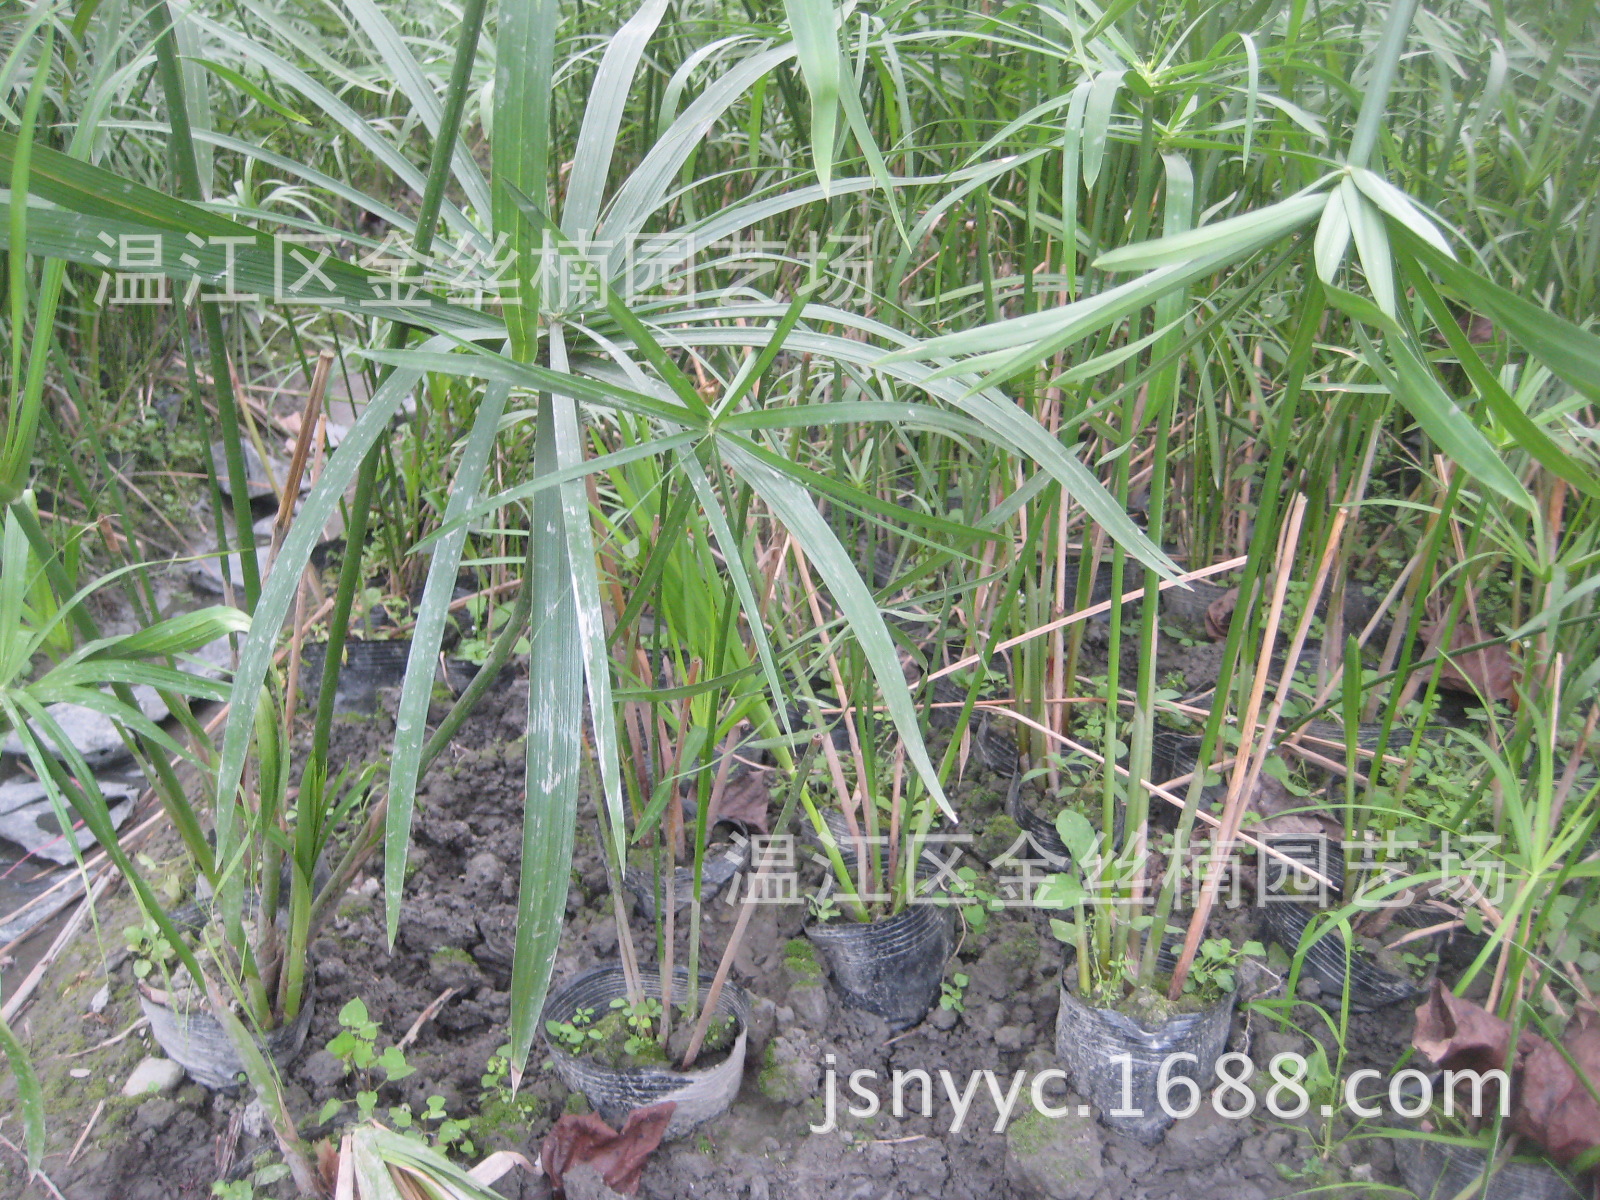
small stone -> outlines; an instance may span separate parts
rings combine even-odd
[[[1298,982],[1297,995],[1304,1000],[1315,1000],[1322,994],[1322,987],[1318,980],[1313,977],[1303,975]]]
[[[484,982],[484,974],[482,970],[469,954],[454,947],[442,947],[430,956],[429,974],[431,978],[441,986],[453,988],[459,993],[474,989]]]
[[[1023,1048],[1024,1042],[1023,1030],[1015,1025],[1005,1025],[996,1030],[994,1034],[994,1040],[997,1047],[1003,1051],[1017,1051]]]
[[[270,479],[267,467],[253,445],[246,444],[243,448],[243,462],[247,495],[252,500],[275,496],[274,481],[279,485],[286,481],[287,469],[283,463],[269,456],[267,460],[271,470]],[[224,495],[231,497],[232,478],[229,472],[224,442],[217,442],[211,446],[211,455],[219,486]]]
[[[76,1079],[84,1079],[89,1077],[93,1073],[87,1068],[75,1068],[69,1071],[69,1076]]]
[[[1011,1123],[1006,1132],[1006,1175],[1020,1196],[1037,1197],[1047,1200],[1091,1200],[1104,1179],[1101,1139],[1092,1117],[1080,1117],[1073,1108],[1063,1117],[1046,1117],[1033,1110]]]
[[[756,997],[753,1002],[751,1018],[748,1024],[748,1054],[759,1060],[777,1027],[777,1008],[773,1001],[765,997]]]
[[[929,1023],[935,1028],[942,1031],[948,1031],[954,1028],[960,1018],[954,1009],[941,1008],[934,1009],[929,1018]]]
[[[828,1029],[830,1009],[830,998],[826,986],[819,982],[807,982],[794,984],[789,988],[786,999],[798,1022],[813,1030],[820,1032]]]
[[[14,811],[19,808],[36,804],[40,801],[48,798],[48,792],[44,785],[36,780],[23,778],[0,785],[0,815]],[[16,752],[20,753],[24,750],[18,738]]]
[[[110,993],[109,984],[103,984],[94,994],[89,1004],[90,1011],[97,1014],[103,1012],[109,1003]]]
[[[307,1056],[301,1070],[302,1075],[319,1096],[332,1091],[342,1083],[346,1073],[346,1068],[344,1063],[326,1050],[319,1050]]]
[[[153,1096],[142,1103],[135,1117],[135,1128],[142,1131],[155,1132],[165,1128],[177,1115],[179,1107],[174,1100],[158,1096]]]
[[[65,865],[71,865],[75,860],[58,819],[54,803],[47,799],[0,814],[0,836],[19,845],[31,855]],[[110,805],[110,816],[113,827],[120,827],[132,813],[137,791],[133,786],[101,782],[101,791]],[[80,828],[75,832],[80,852],[86,852],[95,845],[95,835],[86,828]]]
[[[804,1030],[792,1028],[778,1035],[768,1046],[763,1056],[763,1066],[758,1079],[758,1087],[767,1098],[779,1104],[799,1105],[821,1094],[822,1072],[821,1055],[816,1045]]]
[[[468,886],[475,891],[485,893],[498,892],[501,883],[506,876],[506,867],[498,856],[488,851],[481,851],[474,854],[468,859],[464,873],[464,879]]]
[[[265,1108],[258,1097],[250,1101],[243,1110],[241,1122],[242,1131],[250,1138],[260,1141],[265,1135],[269,1125]]]
[[[1116,1133],[1104,1138],[1107,1163],[1118,1168],[1131,1179],[1142,1179],[1156,1173],[1158,1160],[1155,1151],[1140,1143],[1136,1138]]]
[[[204,555],[189,562],[185,570],[187,579],[198,589],[217,596],[224,596],[224,571],[221,565],[221,558],[211,546],[193,548],[195,554]],[[236,594],[241,588],[243,576],[242,559],[240,552],[234,552],[225,556],[227,561],[227,577]],[[264,574],[270,565],[267,561],[270,542],[258,542],[255,548],[258,569]]]
[[[615,917],[607,917],[598,921],[590,928],[589,941],[594,953],[603,958],[608,957],[614,952],[618,944],[618,938]]]
[[[1262,1156],[1265,1161],[1274,1162],[1288,1161],[1295,1149],[1295,1139],[1289,1132],[1278,1130],[1267,1134],[1262,1143]]]
[[[1296,1032],[1290,1031],[1269,1030],[1262,1034],[1257,1043],[1258,1052],[1255,1060],[1264,1070],[1275,1056],[1285,1053],[1304,1055],[1308,1046],[1308,1039]]]
[[[72,747],[77,750],[92,770],[129,759],[133,755],[110,718],[98,710],[66,702],[47,706],[46,712],[54,721]],[[151,720],[159,722],[168,715],[167,706],[153,687],[141,684],[132,687],[132,695],[142,714]],[[4,740],[3,749],[7,755],[22,756],[27,752],[20,735],[13,732]],[[37,789],[40,796],[45,794],[41,784],[25,781],[12,785],[19,799],[28,789]],[[52,740],[40,734],[40,740],[45,748],[59,758],[65,757]],[[7,800],[7,804],[16,807],[15,800]]]
[[[997,942],[986,949],[970,969],[969,995],[975,999],[1005,1000],[1016,995],[1019,989],[1025,986],[1038,954],[1038,941],[1032,934],[1019,934],[1006,940]]]
[[[148,1057],[137,1064],[122,1088],[122,1094],[131,1097],[152,1093],[166,1094],[176,1090],[184,1076],[184,1068],[171,1059]]]
[[[1175,1122],[1168,1131],[1165,1139],[1173,1169],[1185,1172],[1206,1168],[1222,1161],[1241,1142],[1244,1132],[1241,1122],[1221,1115],[1209,1104],[1202,1104],[1194,1115]]]

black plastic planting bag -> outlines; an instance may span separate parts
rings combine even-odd
[[[1269,936],[1293,955],[1318,909],[1344,904],[1345,864],[1340,846],[1327,839],[1311,836],[1270,839],[1271,846],[1328,880],[1312,903],[1296,903],[1291,881],[1298,877],[1303,884],[1310,878],[1277,859],[1267,859],[1262,900],[1265,923]],[[1349,946],[1342,930],[1332,923],[1306,950],[1303,967],[1331,997],[1342,997],[1348,976],[1351,1009],[1364,1012],[1410,999],[1421,991],[1414,982],[1376,965],[1361,946]]]
[[[714,1011],[718,1016],[732,1016],[738,1021],[737,1039],[722,1062],[685,1071],[663,1068],[618,1068],[574,1055],[552,1040],[548,1044],[556,1071],[569,1088],[585,1095],[603,1120],[619,1129],[633,1109],[671,1100],[677,1105],[662,1140],[677,1139],[726,1111],[739,1091],[746,1055],[750,1010],[748,994],[731,982],[725,982]],[[584,973],[552,995],[545,1005],[544,1020],[569,1024],[579,1008],[587,1008],[598,1017],[609,1011],[612,1000],[626,996],[625,976],[620,966],[605,966]],[[664,997],[660,972],[646,968],[639,971],[643,995],[660,1000]],[[680,968],[674,974],[671,1003],[680,1004],[687,995],[688,973]],[[709,990],[711,977],[701,976],[700,995],[703,1001]]]
[[[366,640],[351,638],[344,645],[344,655],[335,692],[334,709],[336,713],[370,714],[377,710],[377,692],[382,689],[401,686],[412,646],[410,639]],[[307,643],[302,652],[300,687],[302,695],[315,697],[320,689],[325,657],[325,643]]]
[[[1503,1164],[1484,1185],[1480,1184],[1488,1159],[1484,1150],[1475,1147],[1411,1139],[1396,1142],[1396,1162],[1405,1184],[1421,1200],[1450,1200],[1468,1194],[1476,1200],[1582,1200],[1584,1194],[1574,1187],[1565,1176],[1549,1164],[1511,1160]]]
[[[214,1090],[233,1090],[245,1068],[231,1038],[211,1011],[208,1002],[197,997],[189,1008],[177,1008],[166,1002],[165,993],[151,994],[141,987],[140,1004],[155,1039],[171,1059],[181,1065],[196,1082]],[[263,1050],[280,1069],[287,1067],[305,1043],[314,1008],[314,992],[308,970],[305,993],[296,1021],[271,1031],[259,1040]]]
[[[804,929],[828,965],[835,984],[848,1004],[878,1014],[898,1030],[920,1022],[939,995],[946,963],[954,947],[954,910],[949,906],[925,902],[913,904],[894,916],[864,923],[841,919],[825,924],[812,922]]]
[[[1422,989],[1410,980],[1380,967],[1359,947],[1348,947],[1343,931],[1331,924],[1305,951],[1303,970],[1315,978],[1332,1004],[1342,997],[1348,975],[1351,1010],[1364,1012],[1417,997]],[[1297,951],[1301,937],[1316,915],[1312,909],[1293,903],[1269,903],[1265,908],[1266,925],[1270,935],[1292,955]]]
[[[1027,834],[1038,851],[1042,853],[1051,870],[1064,872],[1071,864],[1071,857],[1054,824],[1036,811],[1021,797],[1022,772],[1013,775],[1006,802],[1006,812],[1023,832]]]
[[[1116,1010],[1090,1007],[1068,983],[1075,971],[1070,961],[1062,976],[1056,1032],[1056,1053],[1066,1066],[1074,1090],[1098,1108],[1101,1122],[1109,1128],[1151,1146],[1159,1142],[1175,1118],[1169,1112],[1185,1110],[1190,1104],[1190,1088],[1168,1083],[1164,1106],[1161,1083],[1182,1076],[1193,1080],[1203,1092],[1212,1083],[1216,1061],[1226,1045],[1236,996],[1232,994],[1200,1010],[1147,1022]]]
[[[748,860],[747,846],[714,845],[708,848],[702,866],[701,898],[703,903],[715,899],[727,885],[744,867]],[[623,882],[635,899],[638,911],[652,922],[665,899],[665,877],[659,878],[651,867],[630,867],[625,870]],[[674,908],[681,911],[690,904],[693,891],[693,867],[678,866],[674,874]]]

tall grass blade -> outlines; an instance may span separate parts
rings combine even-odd
[[[1600,400],[1600,336],[1581,328],[1489,280],[1443,254],[1429,244],[1404,232],[1398,235],[1425,265],[1434,272],[1450,291],[1475,310],[1490,317],[1565,382],[1592,399]]]
[[[1330,301],[1358,320],[1385,332],[1384,356],[1363,336],[1367,364],[1416,420],[1436,445],[1472,478],[1528,512],[1535,511],[1533,498],[1472,420],[1452,400],[1411,345],[1404,331],[1369,299],[1331,287],[1326,289]]]
[[[825,194],[828,189],[832,175],[841,87],[841,56],[836,34],[836,13],[832,0],[784,0],[784,7],[794,40],[796,56],[810,97],[811,109],[810,139],[815,173]]]
[[[1106,271],[1144,270],[1189,262],[1201,258],[1237,258],[1269,244],[1318,218],[1328,201],[1327,194],[1319,192],[1295,197],[1218,223],[1109,251],[1097,257],[1093,266]]]
[[[926,789],[951,822],[959,819],[948,801],[922,739],[919,720],[895,647],[878,607],[844,549],[803,488],[729,438],[720,445],[727,463],[757,492],[787,528],[826,581],[868,661],[887,710]]]
[[[399,921],[416,788],[421,767],[428,711],[432,698],[435,662],[442,640],[467,535],[466,523],[462,523],[433,542],[428,573],[416,612],[410,650],[396,716],[394,752],[389,772],[388,807],[385,819],[384,878],[386,934],[392,949]],[[443,521],[451,524],[476,502],[490,461],[499,424],[510,390],[506,384],[497,383],[487,386],[451,485]]]
[[[0,1016],[0,1047],[4,1052],[16,1084],[18,1101],[23,1126],[25,1158],[30,1174],[39,1170],[44,1153],[46,1127],[43,1095],[38,1077],[23,1047],[4,1018]]]
[[[626,836],[620,767],[620,750],[612,695],[608,639],[603,616],[588,498],[583,482],[574,477],[562,483],[554,496],[560,505],[570,569],[571,599],[588,693],[591,724],[605,802],[609,812],[607,827],[613,835],[618,862],[626,857]],[[552,395],[555,469],[574,472],[583,468],[583,443],[576,403],[571,397],[558,393]],[[568,368],[564,329],[555,327],[550,336],[552,366],[563,371]]]
[[[616,154],[618,134],[639,63],[666,10],[668,0],[646,0],[612,38],[595,74],[575,150],[572,171],[562,211],[561,227],[569,238],[578,238],[597,229],[606,182]]]
[[[570,556],[560,490],[551,488],[534,496],[528,564],[533,601],[531,612],[525,806],[516,937],[511,985],[510,1058],[513,1083],[518,1085],[535,1037],[559,942],[571,867],[576,821],[583,699],[580,632],[572,582],[575,564]],[[534,472],[538,476],[557,470],[555,405],[548,394],[540,398]],[[593,571],[592,558],[580,566]]]
[[[439,140],[445,120],[445,113],[437,95],[399,33],[373,0],[347,0],[351,13],[377,49],[390,70],[394,80],[433,139]],[[451,159],[452,173],[469,206],[479,214],[487,214],[490,210],[489,190],[482,171],[456,136],[452,134]]]
[[[239,788],[251,738],[255,714],[283,624],[290,611],[305,568],[328,523],[338,509],[367,452],[388,432],[389,423],[422,375],[420,371],[397,367],[374,393],[355,424],[326,463],[318,483],[307,496],[277,555],[254,611],[251,632],[242,645],[229,700],[230,712],[217,765],[216,820],[218,849],[231,844]]]

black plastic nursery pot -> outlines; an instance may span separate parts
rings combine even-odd
[[[198,998],[189,1007],[175,1006],[167,993],[139,984],[140,1005],[150,1024],[152,1036],[172,1060],[180,1064],[195,1081],[214,1090],[230,1090],[236,1087],[244,1068],[234,1043],[205,1000]],[[307,986],[297,1018],[257,1039],[263,1051],[280,1069],[287,1067],[304,1045],[313,1015],[315,997],[308,974]]]
[[[1292,870],[1276,858],[1267,862],[1265,895],[1261,897],[1266,936],[1280,944],[1292,957],[1298,950],[1300,939],[1320,910],[1343,904],[1345,868],[1343,852],[1337,844],[1313,835],[1269,839],[1276,849],[1324,876],[1330,885],[1315,904],[1297,902],[1287,887]],[[1423,990],[1413,981],[1381,967],[1359,945],[1348,945],[1342,929],[1329,924],[1306,949],[1302,970],[1317,981],[1326,997],[1340,997],[1348,986],[1352,1011],[1366,1012],[1415,998]]]
[[[1348,946],[1342,931],[1336,926],[1330,926],[1305,949],[1303,972],[1317,981],[1330,1005],[1336,1008],[1348,982],[1351,1011],[1361,1013],[1418,998],[1424,990],[1416,982],[1379,967],[1360,946]],[[1268,903],[1264,908],[1265,926],[1269,937],[1279,943],[1292,956],[1297,952],[1301,938],[1318,913],[1311,907],[1291,903]]]
[[[1226,1047],[1237,991],[1198,1010],[1148,1018],[1088,1004],[1078,995],[1074,960],[1070,953],[1062,974],[1056,1032],[1056,1053],[1067,1069],[1073,1089],[1097,1108],[1101,1122],[1108,1128],[1151,1146],[1161,1141],[1174,1119],[1163,1105],[1159,1087],[1164,1063],[1168,1080],[1182,1076],[1193,1080],[1203,1093],[1212,1083],[1216,1061]],[[1172,1104],[1186,1105],[1188,1089],[1168,1083]]]
[[[1547,1162],[1519,1159],[1504,1162],[1485,1182],[1484,1174],[1490,1160],[1487,1151],[1479,1147],[1420,1139],[1395,1141],[1397,1166],[1408,1188],[1421,1200],[1452,1200],[1465,1194],[1476,1200],[1582,1200],[1586,1195],[1561,1172]]]
[[[828,923],[808,922],[804,930],[828,966],[833,982],[847,1004],[880,1015],[896,1030],[920,1023],[939,996],[946,964],[954,948],[954,908],[924,898],[894,915],[865,923],[842,918]]]
[[[705,903],[715,899],[735,876],[745,868],[749,852],[743,847],[718,843],[708,847],[702,866],[701,901]],[[624,872],[623,882],[634,898],[638,910],[646,919],[654,920],[665,899],[665,879],[656,877],[655,872],[647,867],[628,866]],[[688,907],[693,897],[693,868],[679,865],[674,872],[674,893],[675,909],[680,911]]]
[[[724,983],[714,1013],[735,1018],[738,1030],[733,1044],[723,1061],[689,1070],[613,1067],[573,1053],[553,1041],[548,1044],[555,1070],[570,1089],[581,1092],[604,1120],[620,1129],[632,1110],[672,1100],[676,1106],[663,1139],[678,1139],[725,1112],[738,1094],[745,1062],[751,1005],[746,991],[730,981]],[[620,965],[597,967],[579,976],[551,995],[544,1009],[543,1020],[569,1024],[580,1008],[604,1015],[614,999],[627,997],[626,978]],[[652,999],[663,1000],[662,978],[658,970],[642,967],[638,975],[643,993]],[[674,972],[670,1002],[680,1004],[687,995],[688,973],[681,968]],[[702,999],[708,995],[711,979],[701,975],[700,992]]]

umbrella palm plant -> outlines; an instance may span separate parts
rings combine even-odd
[[[795,4],[793,40],[771,35],[725,48],[722,68],[679,113],[668,111],[648,153],[611,187],[619,127],[645,48],[667,11],[663,0],[648,0],[611,41],[596,68],[567,181],[556,204],[550,100],[556,70],[557,6],[536,0],[501,6],[495,51],[493,171],[487,180],[458,138],[484,6],[468,5],[449,87],[441,103],[384,13],[363,3],[350,10],[438,147],[425,176],[342,100],[270,46],[190,10],[156,10],[154,41],[184,199],[177,199],[20,136],[4,135],[0,156],[15,181],[11,253],[103,265],[104,239],[162,235],[195,247],[163,267],[182,281],[266,293],[286,258],[254,229],[203,200],[202,147],[223,147],[325,184],[320,173],[228,140],[188,118],[198,107],[177,58],[169,21],[271,75],[327,115],[421,197],[414,223],[377,197],[357,197],[410,235],[414,277],[429,254],[437,226],[478,254],[482,275],[471,282],[506,302],[489,313],[416,290],[385,310],[390,333],[363,353],[382,368],[380,384],[326,466],[257,591],[243,555],[254,626],[241,651],[217,773],[217,854],[225,860],[243,845],[239,789],[275,641],[315,542],[349,486],[356,489],[308,773],[325,774],[332,685],[355,591],[380,442],[393,416],[427,378],[463,377],[484,385],[436,538],[402,697],[385,802],[386,889],[391,935],[401,916],[401,885],[433,663],[469,522],[524,502],[531,506],[523,606],[532,619],[527,808],[519,937],[513,980],[513,1061],[526,1059],[553,958],[572,844],[585,686],[611,835],[622,838],[623,803],[605,632],[584,476],[634,458],[653,457],[691,493],[743,609],[766,687],[781,695],[780,669],[759,616],[734,487],[784,525],[814,564],[848,620],[924,786],[947,807],[887,630],[870,593],[814,501],[811,479],[780,452],[789,433],[846,422],[921,427],[995,444],[1036,462],[1151,570],[1171,567],[1078,460],[1001,392],[943,380],[921,363],[873,364],[882,354],[861,335],[907,349],[913,341],[889,327],[807,298],[714,291],[643,300],[634,285],[641,269],[670,277],[684,268],[694,249],[839,196],[873,194],[898,222],[891,182],[854,101],[829,4]],[[674,226],[676,181],[698,144],[743,94],[798,58],[811,91],[818,184],[768,194]],[[780,353],[811,355],[859,384],[860,399],[772,403],[760,386]],[[517,416],[536,428],[526,481],[480,500],[497,433]],[[318,303],[365,316],[386,280],[361,267],[320,262]],[[583,411],[614,410],[646,423],[651,440],[586,460],[581,435]],[[843,111],[870,170],[860,178],[832,178],[833,116]],[[217,305],[199,297],[213,355],[225,345]],[[735,371],[703,386],[693,375],[721,351]],[[864,513],[883,519],[885,503],[846,486],[841,492]],[[648,230],[655,248],[640,264],[631,250]],[[333,237],[341,231],[301,220],[297,232]],[[552,269],[589,287],[549,287]],[[243,896],[231,883],[220,896],[236,912]],[[824,324],[856,331],[852,338],[813,330]],[[356,860],[348,856],[334,878],[348,878]],[[22,211],[27,193],[47,203]]]
[[[1150,363],[1121,392],[1126,398],[1116,495],[1128,499],[1127,451],[1146,422],[1155,432],[1155,462],[1148,505],[1152,538],[1162,539],[1170,414],[1178,396],[1179,366],[1208,323],[1184,316],[1195,289],[1295,280],[1301,288],[1265,479],[1283,479],[1287,437],[1304,391],[1319,321],[1345,319],[1364,366],[1440,452],[1462,468],[1482,494],[1521,512],[1534,512],[1536,501],[1503,452],[1510,446],[1579,492],[1592,497],[1597,484],[1589,464],[1512,398],[1463,334],[1446,297],[1501,324],[1537,361],[1591,399],[1600,340],[1496,285],[1459,260],[1438,224],[1373,165],[1417,5],[1400,0],[1390,5],[1362,68],[1361,104],[1341,159],[1283,157],[1293,195],[1207,224],[1193,224],[1200,192],[1188,159],[1173,151],[1141,156],[1130,245],[1098,246],[1091,265],[1107,286],[1055,307],[933,337],[887,355],[883,364],[939,363],[933,378],[960,382],[970,391],[1027,383],[1075,347],[1152,308]],[[1195,108],[1192,67],[1176,57],[1199,23],[1174,36],[1157,31],[1160,53],[1142,54],[1113,18],[1129,6],[1115,7],[1073,36],[1082,82],[1061,99],[1066,111],[1064,210],[1074,213],[1080,187],[1094,187],[1120,98],[1133,111],[1143,148],[1155,149],[1160,129],[1174,142]],[[1156,574],[1146,571],[1125,812],[1119,820],[1117,785],[1107,768],[1102,829],[1124,824],[1129,834],[1105,854],[1106,898],[1125,901],[1141,888],[1155,691]],[[1154,916],[1113,902],[1078,924],[1084,980],[1155,982],[1159,937],[1142,937],[1142,929],[1164,930],[1176,898],[1176,869],[1157,896]],[[1287,513],[1282,486],[1263,490],[1240,592],[1247,598],[1259,588]],[[1453,400],[1430,363],[1429,330],[1458,356],[1477,394],[1471,407]],[[1217,891],[1218,874],[1208,875],[1168,988],[1179,997]],[[1236,837],[1247,796],[1246,775],[1260,770],[1260,755],[1240,753],[1221,826],[1223,840]],[[1219,694],[1226,692],[1241,647],[1262,616],[1257,605],[1239,603],[1229,626]],[[1174,856],[1182,856],[1196,816],[1204,773],[1197,773],[1182,814]],[[1113,609],[1108,696],[1116,697],[1121,623]],[[1248,34],[1250,109],[1260,102],[1257,45]],[[1206,754],[1217,740],[1227,706],[1214,703],[1205,731]],[[1115,704],[1108,704],[1106,759],[1114,760],[1118,725]],[[1277,66],[1280,77],[1295,68],[1292,22]],[[1148,217],[1160,196],[1164,221],[1163,235],[1149,240]],[[1113,594],[1122,592],[1124,550],[1113,549]],[[1114,353],[1093,361],[1105,371],[1124,360]],[[1082,890],[1072,885],[1059,893],[1081,904]],[[1087,849],[1089,840],[1076,828],[1072,842]]]
[[[38,257],[34,322],[47,327],[66,261],[105,267],[107,241],[160,235],[183,247],[162,266],[199,295],[230,476],[242,478],[242,442],[228,388],[229,333],[207,289],[271,294],[285,267],[315,287],[320,309],[358,327],[376,386],[261,580],[244,554],[242,589],[255,620],[242,654],[217,776],[217,853],[227,859],[245,843],[239,790],[275,642],[315,543],[351,485],[356,489],[308,770],[323,778],[339,655],[362,578],[363,545],[390,422],[414,396],[424,419],[441,389],[470,386],[475,405],[434,534],[386,792],[334,881],[383,842],[390,932],[399,920],[415,781],[441,738],[424,739],[431,675],[459,565],[476,525],[529,509],[523,590],[490,662],[502,662],[531,619],[528,802],[513,1009],[513,1060],[525,1061],[556,944],[575,819],[585,692],[614,855],[626,828],[604,604],[586,478],[644,463],[672,488],[662,536],[679,539],[691,513],[699,548],[719,561],[761,685],[782,693],[781,649],[767,635],[753,561],[752,514],[781,523],[833,593],[927,793],[943,802],[887,628],[816,495],[952,553],[972,531],[889,504],[873,491],[805,468],[789,450],[827,430],[909,431],[1018,457],[1036,473],[1003,512],[1058,484],[1112,540],[1116,583],[1131,556],[1152,581],[1166,571],[1164,472],[1156,470],[1148,537],[1127,517],[1132,437],[1142,420],[1166,431],[1184,363],[1237,309],[1192,310],[1201,289],[1237,285],[1237,305],[1269,286],[1300,293],[1277,429],[1293,423],[1324,305],[1331,300],[1376,380],[1489,493],[1525,508],[1528,494],[1500,453],[1513,444],[1583,492],[1591,477],[1514,401],[1470,346],[1460,356],[1483,400],[1467,411],[1440,390],[1421,329],[1450,333],[1449,297],[1487,313],[1585,396],[1593,393],[1594,340],[1456,262],[1439,225],[1372,166],[1414,3],[1393,4],[1364,70],[1366,97],[1342,162],[1330,161],[1323,121],[1290,100],[1298,71],[1350,106],[1355,91],[1311,59],[1301,6],[1250,5],[1238,54],[1209,49],[1229,35],[1220,13],[1134,24],[1128,3],[982,14],[909,5],[848,13],[820,0],[788,0],[782,17],[685,48],[662,0],[647,0],[623,22],[593,5],[577,18],[550,0],[502,4],[490,55],[482,2],[465,4],[441,83],[418,62],[417,33],[364,0],[339,18],[376,67],[311,53],[295,16],[260,4],[226,23],[194,8],[159,6],[137,36],[85,26],[129,60],[78,54],[83,29],[46,4],[35,9],[5,70],[38,63],[16,134],[0,137],[12,199],[5,237],[15,265]],[[124,122],[117,131],[170,149],[182,199],[132,181],[95,119],[54,150],[37,134],[54,62],[98,70],[97,87],[147,71],[153,55],[168,119]],[[826,302],[820,260],[766,288],[732,282],[722,243],[801,219],[823,234],[869,225],[894,247],[884,292],[861,305]],[[982,291],[942,308],[955,332],[931,338],[904,294],[927,244],[956,245],[966,224],[989,233],[1002,218],[1026,223],[1016,287],[1007,292],[984,245]],[[209,72],[280,117],[314,111],[382,181],[371,189],[327,171],[292,120],[272,149],[212,128],[202,87]],[[263,235],[269,227],[317,239],[347,236],[330,212],[353,205],[391,224],[406,251],[408,284]],[[1066,353],[1093,339],[1072,385],[1116,369],[1128,380],[1109,402],[1080,405],[1048,429],[1030,403]],[[1102,429],[1121,403],[1123,448],[1110,494],[1068,446],[1087,429]],[[27,463],[37,390],[17,342],[7,464]],[[783,170],[764,99],[809,141],[811,173]],[[318,195],[284,222],[250,183],[256,169],[287,176],[283,196]],[[1131,769],[1137,785],[1147,764],[1153,674],[1141,672]],[[493,146],[485,174],[460,131],[475,103]],[[210,192],[217,152],[244,163],[231,196]],[[696,161],[733,143],[742,167],[701,177]],[[1277,528],[1271,492],[1256,524],[1257,565]],[[1040,171],[1059,163],[1059,212],[1045,216]],[[440,243],[469,265],[447,277],[430,264]],[[563,23],[583,22],[587,43],[563,60]],[[749,709],[768,734],[783,723],[782,703]],[[1024,115],[997,112],[994,95],[1026,94]],[[629,434],[585,440],[609,413]],[[1129,931],[1109,924],[1103,949],[1124,953]],[[404,138],[417,129],[432,150],[425,168]],[[1153,307],[1146,336],[1111,344]],[[1202,90],[1217,128],[1192,128]],[[1229,642],[1235,657],[1251,608],[1241,605]],[[1367,6],[1330,5],[1329,28]],[[1148,797],[1134,786],[1131,825],[1141,824]],[[669,72],[650,53],[664,46],[680,52]],[[446,296],[496,296],[490,311]],[[491,487],[497,454],[515,478]],[[1283,469],[1286,439],[1275,438],[1270,468]],[[1367,289],[1355,291],[1351,245]],[[1181,54],[1204,42],[1199,68]],[[1156,627],[1148,601],[1140,639]],[[1100,256],[1080,272],[1079,248]]]

